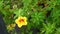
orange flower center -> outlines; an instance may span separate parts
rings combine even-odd
[[[24,19],[20,19],[19,22],[24,22]]]

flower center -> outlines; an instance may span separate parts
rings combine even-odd
[[[20,19],[19,22],[24,22],[24,19]]]

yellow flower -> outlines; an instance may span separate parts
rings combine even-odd
[[[28,18],[24,17],[20,16],[22,17],[18,17],[15,21],[19,28],[20,28],[24,25],[27,25],[27,19]]]
[[[7,29],[10,30],[12,30],[15,26],[17,24],[9,24],[8,26],[7,24]]]

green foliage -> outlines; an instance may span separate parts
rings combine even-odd
[[[40,30],[38,32],[34,32],[38,34],[60,34],[60,0],[16,0],[14,1],[14,0],[0,0],[0,12],[2,12],[4,21],[6,23],[7,26],[9,24],[15,23],[15,19],[20,16],[24,16],[28,18],[27,22],[28,22],[28,25],[27,26],[23,26],[22,28],[20,28],[20,31],[22,34],[33,34],[35,28],[35,31],[37,30]],[[25,27],[25,28],[24,27]],[[32,30],[31,30],[32,29]],[[9,31],[9,30],[8,30]],[[13,31],[12,32],[13,32]]]

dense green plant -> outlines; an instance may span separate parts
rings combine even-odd
[[[27,17],[28,21],[27,19],[28,25],[26,26],[21,27],[19,32],[17,33],[21,32],[21,34],[34,34],[34,32],[37,34],[59,34],[60,33],[59,29],[60,31],[60,0],[0,0],[0,11],[2,12],[4,21],[6,24],[7,25],[14,23],[15,23],[15,19],[19,16],[23,16]],[[10,34],[14,34],[15,32],[14,33],[15,29],[12,30],[13,33]],[[8,31],[9,31],[9,30],[8,29]]]

